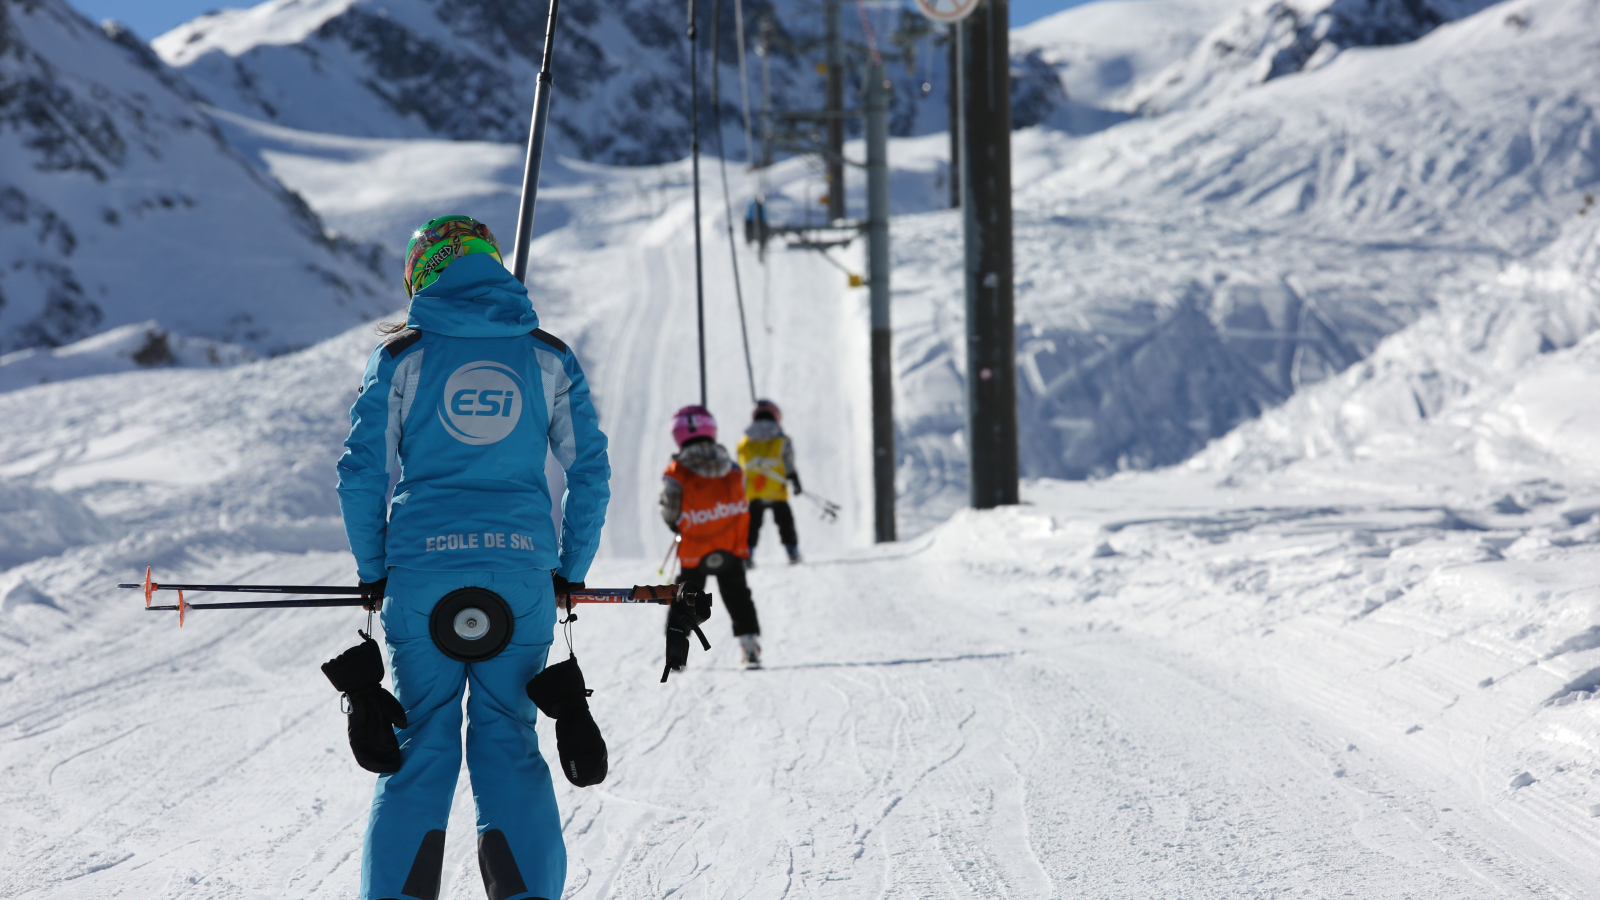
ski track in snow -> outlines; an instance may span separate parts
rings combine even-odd
[[[658,686],[660,614],[632,609],[584,611],[573,630],[611,751],[612,776],[596,790],[558,785],[572,858],[567,897],[1144,897],[1148,896],[1589,897],[1600,834],[1577,799],[1595,792],[1591,772],[1540,770],[1538,783],[1512,793],[1498,775],[1525,716],[1593,735],[1593,703],[1540,707],[1565,672],[1529,666],[1470,616],[1467,641],[1439,633],[1430,605],[1494,593],[1496,563],[1481,561],[1482,533],[1438,528],[1437,510],[1353,501],[1217,513],[1219,498],[1174,478],[1164,492],[1207,509],[1162,504],[1142,486],[1034,486],[1028,508],[960,516],[911,548],[883,548],[751,573],[768,635],[768,670],[741,672],[720,610],[709,625],[714,650]],[[169,615],[144,615],[133,592],[106,592],[103,568],[52,564],[32,576],[73,614],[29,606],[6,627],[31,624],[37,637],[10,659],[0,706],[8,857],[0,897],[336,897],[354,888],[370,780],[347,756],[334,695],[311,668],[351,642],[360,617],[347,611],[194,613],[180,632]],[[168,576],[246,581],[338,581],[349,573],[343,554],[206,553]],[[468,790],[461,782],[447,854],[447,898],[479,897]],[[1367,612],[1342,585],[1390,583],[1410,588]],[[636,581],[654,561],[610,559],[597,566],[595,582]],[[1569,550],[1571,569],[1594,564],[1592,544]],[[1366,541],[1390,554],[1348,554]],[[1092,554],[1109,537],[1115,554]]]

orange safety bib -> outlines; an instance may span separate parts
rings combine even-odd
[[[679,532],[678,557],[684,569],[697,566],[705,555],[717,550],[729,552],[740,558],[748,558],[749,516],[741,469],[734,467],[722,478],[705,478],[674,459],[664,473],[682,486],[682,510],[678,520]]]

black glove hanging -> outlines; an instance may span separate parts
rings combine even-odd
[[[400,747],[394,729],[408,726],[405,710],[396,698],[380,684],[384,673],[383,658],[376,642],[365,632],[360,632],[362,643],[345,651],[320,667],[334,687],[344,693],[348,705],[347,724],[349,742],[357,762],[365,770],[380,774],[399,772],[401,765]]]
[[[608,755],[606,745],[588,707],[589,694],[575,656],[567,660],[547,667],[526,684],[526,693],[541,711],[556,722],[556,735],[561,768],[569,781],[577,787],[586,787],[601,783],[608,773]]]
[[[665,665],[661,681],[665,684],[671,671],[682,668],[687,664],[689,649],[689,633],[694,633],[698,638],[704,650],[710,651],[710,644],[698,626],[709,619],[711,610],[711,598],[708,592],[691,592],[680,590],[679,594],[670,607],[666,631]]]

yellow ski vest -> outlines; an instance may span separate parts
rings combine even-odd
[[[739,463],[744,472],[746,500],[786,501],[788,497],[786,467],[783,460],[783,445],[789,439],[782,434],[767,440],[756,441],[747,436],[742,437],[737,446],[737,455]]]

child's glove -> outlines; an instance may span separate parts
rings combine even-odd
[[[541,711],[556,722],[556,735],[561,768],[569,781],[580,788],[602,783],[608,772],[608,755],[606,745],[589,709],[587,698],[591,692],[586,689],[582,673],[574,656],[565,661],[547,667],[526,684],[526,693]]]
[[[711,646],[698,625],[709,619],[711,611],[711,595],[706,592],[689,592],[680,588],[679,594],[670,607],[666,631],[665,665],[661,681],[666,682],[671,671],[683,668],[687,663],[689,648],[689,633],[695,633],[704,649],[708,651]]]
[[[362,643],[345,651],[320,667],[334,687],[344,693],[348,705],[347,728],[350,746],[358,764],[368,771],[381,774],[397,773],[401,766],[400,748],[394,728],[406,728],[407,720],[404,708],[392,694],[381,686],[384,668],[381,654],[375,641],[365,633],[360,632]]]

